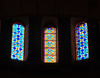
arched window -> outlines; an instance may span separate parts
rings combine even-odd
[[[11,59],[17,60],[24,61],[24,39],[25,29],[23,25],[19,23],[14,23],[12,26],[12,38],[11,51]]]
[[[88,39],[88,30],[87,23],[85,22],[81,22],[77,24],[75,28],[75,35],[76,49],[76,60],[81,60],[90,58],[89,57],[89,52]]]
[[[57,43],[56,45],[57,41],[56,32],[56,28],[54,27],[47,27],[45,28],[44,29],[44,63],[56,63],[57,61]]]

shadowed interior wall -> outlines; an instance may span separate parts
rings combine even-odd
[[[39,71],[41,67],[41,23],[42,17],[29,17],[29,55],[28,60],[29,58],[28,62],[28,66],[30,71],[35,72],[39,72]]]
[[[99,36],[100,34],[100,20],[99,22]]]
[[[0,36],[1,34],[1,20],[0,22]]]
[[[19,0],[16,1],[12,0],[1,0],[0,3],[0,17],[1,19],[6,18],[21,16],[69,16],[84,17],[89,18],[100,19],[100,9],[99,11],[100,5],[100,1],[98,0],[47,0],[49,1],[45,0]]]
[[[11,63],[10,59],[11,49],[11,40],[12,32],[12,28],[13,20],[11,19],[4,19],[6,20],[2,20],[1,25],[2,26],[1,29],[1,34],[2,32],[1,37],[1,46],[2,44],[1,52],[2,50],[1,55],[2,55],[1,57],[2,61],[1,59],[2,63],[2,65],[1,63],[2,67],[6,68],[5,69],[11,66],[10,63]]]
[[[1,42],[1,20],[0,22],[0,44]],[[0,45],[0,50],[2,46],[3,45]],[[1,55],[0,55],[1,58],[3,56]]]
[[[59,66],[62,68],[66,67],[70,67],[71,65],[71,51],[70,53],[71,49],[71,39],[70,26],[70,17],[65,18],[67,17],[57,17],[58,21],[59,35]]]
[[[97,20],[88,19],[87,21],[88,25],[88,29],[89,41],[89,49],[90,55],[89,53],[90,57],[89,56],[90,60],[90,64],[91,62],[93,66],[94,64],[92,63],[96,63],[94,62],[99,61],[99,54],[100,56],[99,48],[99,44],[97,43],[100,43],[99,30],[99,21]]]

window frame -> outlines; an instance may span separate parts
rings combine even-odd
[[[88,39],[87,37],[88,41],[88,58],[87,59],[77,60],[76,56],[77,58],[76,46],[76,29],[78,24],[83,23],[87,23],[87,33],[88,33],[88,23],[84,21],[80,21],[82,22],[78,22],[75,26],[74,31],[75,29],[75,59],[76,61],[80,61],[84,60],[82,61],[90,59],[89,58],[89,38],[88,34],[87,35]]]
[[[23,26],[24,28],[24,49],[23,56],[23,60],[22,60],[10,59],[12,60],[21,61],[25,61],[26,56],[25,55],[26,47],[25,49],[26,45],[26,29],[25,25],[21,24],[23,23],[18,22],[14,22],[12,25],[12,32],[13,34],[13,25],[15,24],[19,24]],[[11,53],[10,57],[11,59],[12,51],[12,35],[11,36]]]
[[[44,64],[49,64],[47,65],[51,64],[55,64],[53,65],[58,64],[58,58],[59,60],[58,56],[59,56],[58,52],[59,54],[58,50],[59,52],[58,47],[58,26],[56,26],[52,24],[48,24],[44,25],[41,29],[41,63]],[[44,30],[49,27],[53,27],[56,28],[56,62],[54,63],[45,63],[44,60]]]

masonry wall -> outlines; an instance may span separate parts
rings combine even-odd
[[[100,9],[99,11],[100,5],[100,1],[98,0],[16,0],[18,1],[14,0],[0,0],[0,17],[1,19],[9,17],[24,16],[45,16],[49,15],[47,16],[53,16],[51,15],[56,16],[54,15],[59,16],[57,15],[62,16],[71,16],[86,17],[98,19],[100,18]]]

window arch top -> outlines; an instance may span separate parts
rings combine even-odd
[[[56,28],[54,27],[46,27],[44,31],[44,33],[56,33]]]

